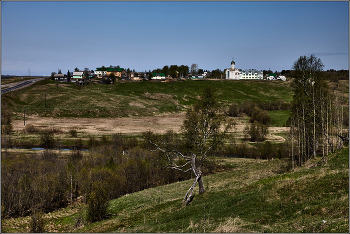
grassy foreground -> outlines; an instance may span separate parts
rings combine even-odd
[[[218,158],[218,163],[229,165],[232,170],[211,175],[204,177],[204,183],[207,190],[206,194],[198,195],[198,186],[194,199],[187,207],[183,207],[182,198],[193,181],[185,181],[145,190],[124,196],[111,201],[108,210],[109,218],[100,222],[89,224],[84,221],[85,206],[80,204],[44,215],[46,224],[45,229],[49,232],[189,232],[321,232],[341,232],[348,233],[349,229],[349,151],[347,147],[328,156],[328,161],[316,167],[309,168],[320,160],[320,157],[310,160],[305,166],[297,168],[292,172],[283,173],[287,162],[275,159],[270,161],[261,160],[230,158]],[[2,232],[28,232],[29,217],[14,219],[2,220]]]

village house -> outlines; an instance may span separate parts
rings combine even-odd
[[[141,73],[132,72],[130,75],[130,79],[134,81],[138,81],[143,80]]]
[[[75,71],[74,73],[73,71],[73,76],[71,80],[73,82],[77,82],[75,81],[79,80],[83,79],[84,74],[83,73],[85,72],[81,71]]]
[[[102,78],[104,76],[109,76],[112,72],[115,76],[116,77],[122,77],[123,74],[125,74],[125,72],[124,68],[112,67],[107,67],[103,69],[101,68],[103,67],[98,67],[100,68],[96,68],[95,72],[95,76],[96,74],[98,78]]]
[[[164,73],[152,73],[152,80],[161,80],[166,78]]]
[[[54,74],[53,77],[55,81],[66,82],[70,82],[70,77],[66,76],[68,75],[62,74]]]
[[[53,76],[54,80],[59,80],[67,78],[66,77],[66,75],[64,74],[54,74]]]

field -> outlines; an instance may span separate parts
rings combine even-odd
[[[186,81],[170,83],[152,82],[135,82],[117,83],[114,85],[106,85],[92,84],[85,86],[77,86],[72,83],[58,83],[50,80],[46,80],[29,87],[24,91],[13,92],[4,97],[17,113],[19,119],[22,117],[24,106],[28,115],[38,115],[41,117],[50,117],[103,118],[128,117],[157,115],[165,113],[183,112],[187,107],[195,102],[205,87],[210,86],[216,88],[218,98],[223,106],[227,106],[233,102],[241,103],[248,100],[258,100],[266,102],[280,99],[290,102],[292,99],[292,91],[289,82],[243,81]]]
[[[269,161],[263,160],[228,158],[217,158],[218,162],[230,167],[230,171],[215,174],[203,177],[207,193],[200,195],[196,194],[193,200],[187,207],[183,206],[182,200],[185,193],[192,181],[185,181],[145,190],[123,196],[110,202],[108,210],[109,218],[100,222],[89,224],[83,221],[85,206],[79,203],[69,207],[43,215],[46,223],[44,228],[50,232],[125,232],[129,233],[138,232],[226,232],[230,233],[273,232],[285,233],[290,232],[334,232],[349,233],[349,151],[347,147],[337,152],[328,156],[328,161],[316,167],[311,168],[320,158],[313,159],[291,172],[282,173],[285,162],[277,159]],[[28,232],[29,217],[2,220],[2,232]]]
[[[214,87],[219,101],[224,108],[235,102],[239,104],[249,100],[257,100],[267,102],[278,100],[283,100],[288,102],[292,101],[292,90],[289,82],[243,81],[192,81],[180,81],[171,83],[151,82],[133,82],[117,83],[113,85],[91,84],[84,86],[78,86],[72,83],[63,83],[45,80],[21,90],[2,95],[2,101],[8,103],[14,112],[13,131],[13,138],[22,141],[31,141],[38,145],[38,134],[29,134],[25,132],[24,117],[27,125],[32,125],[41,130],[53,128],[58,129],[56,137],[65,144],[73,143],[76,139],[69,136],[69,131],[74,128],[78,133],[78,138],[85,141],[92,135],[99,137],[116,133],[132,134],[136,135],[150,130],[156,133],[164,133],[170,129],[178,133],[183,122],[185,110],[196,101],[205,87],[210,86]],[[274,141],[285,141],[281,137],[274,134],[288,131],[284,126],[289,115],[288,111],[271,111],[273,120],[268,139]],[[236,132],[238,136],[243,137],[242,131],[247,123],[246,117],[235,118],[236,124]]]

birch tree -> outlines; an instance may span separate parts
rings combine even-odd
[[[318,147],[318,143],[324,139],[323,135],[327,134],[324,127],[328,118],[326,115],[328,106],[327,103],[327,97],[329,94],[329,89],[322,74],[322,71],[324,66],[321,60],[313,55],[307,56],[302,56],[294,63],[293,68],[294,78],[293,85],[294,93],[292,105],[292,110],[293,128],[294,132],[293,136],[297,138],[297,145],[299,149],[298,159],[300,166],[312,157],[311,156],[315,157]]]
[[[156,147],[155,151],[159,151],[163,152],[167,162],[167,168],[187,172],[192,171],[195,177],[193,183],[186,193],[183,200],[187,205],[193,198],[193,192],[197,182],[199,186],[199,195],[206,192],[203,181],[202,172],[202,168],[208,158],[217,147],[222,144],[225,134],[233,127],[233,123],[227,120],[215,96],[214,91],[211,87],[205,89],[199,101],[187,110],[185,119],[182,128],[182,132],[187,146],[185,152],[180,150],[175,146],[164,141],[160,143],[150,142]]]

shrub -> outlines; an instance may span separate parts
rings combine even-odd
[[[90,222],[96,222],[104,219],[105,218],[109,202],[108,199],[108,186],[109,185],[104,182],[100,181],[97,181],[92,184],[92,188],[87,197],[87,221]]]
[[[269,125],[271,122],[271,118],[269,114],[265,111],[263,111],[257,116],[257,120],[261,123],[265,125]]]
[[[39,132],[39,129],[33,125],[31,124],[27,124],[25,127],[25,132],[30,133],[34,133]]]
[[[265,125],[258,122],[251,123],[249,127],[244,130],[246,130],[248,135],[250,136],[250,140],[254,142],[256,142],[263,141],[268,133],[268,127]]]
[[[229,107],[227,111],[226,110],[226,115],[233,117],[237,117],[240,113],[240,109],[237,103],[232,103]]]
[[[247,102],[242,103],[240,107],[240,111],[249,115],[250,116],[251,116],[254,110],[254,107],[257,107],[257,104],[255,102],[251,101],[247,101]]]
[[[40,137],[41,145],[46,148],[52,148],[54,146],[55,142],[54,136],[52,131],[45,131],[41,133]]]
[[[77,137],[77,130],[73,129],[72,129],[69,131],[71,136],[73,137]]]
[[[257,121],[265,125],[269,125],[271,122],[271,118],[269,114],[265,111],[257,107],[254,107],[254,111],[252,113],[250,120],[251,123],[255,123],[253,122]]]
[[[13,129],[13,128],[12,124],[5,124],[7,125],[2,125],[1,127],[2,133],[7,135],[11,134],[11,133]]]

